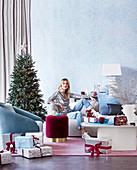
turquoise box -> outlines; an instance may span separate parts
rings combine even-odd
[[[17,136],[19,137],[15,137],[15,148],[32,148],[33,146],[33,137],[27,136]]]

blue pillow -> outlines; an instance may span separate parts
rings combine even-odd
[[[97,95],[99,103],[99,113],[103,115],[108,115],[109,114],[108,109],[108,104],[119,104],[119,102],[114,99],[113,96],[107,95],[108,94],[98,93]]]

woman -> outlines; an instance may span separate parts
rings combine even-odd
[[[70,92],[70,84],[67,78],[63,78],[58,88],[58,91],[53,94],[48,100],[48,104],[51,104],[51,110],[60,113],[67,115],[69,119],[75,119],[77,120],[78,128],[79,129],[84,133],[84,131],[81,127],[82,119],[81,109],[82,111],[83,106],[85,106],[87,110],[92,110],[93,108],[89,101],[84,98],[85,96],[87,99],[87,96],[85,95],[79,95],[71,93]],[[74,107],[73,109],[70,108],[69,103],[70,98],[78,98],[80,99]],[[89,99],[94,100],[92,101],[96,102],[94,98],[90,97],[89,98]]]

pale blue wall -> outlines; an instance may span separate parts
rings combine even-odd
[[[45,100],[57,90],[61,78],[66,77],[71,81],[71,91],[73,92],[80,93],[80,91],[85,89],[92,90],[95,84],[106,85],[106,78],[101,76],[101,69],[102,63],[120,63],[124,69],[126,66],[126,75],[129,68],[131,72],[135,72],[137,68],[137,0],[32,0],[32,52],[33,60],[36,61],[36,68],[38,71],[38,76],[40,79],[41,89]]]

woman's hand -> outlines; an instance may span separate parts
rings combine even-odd
[[[94,102],[96,103],[96,99],[94,99],[94,98],[90,96],[89,98]]]
[[[61,103],[62,112],[64,109],[64,107]]]

